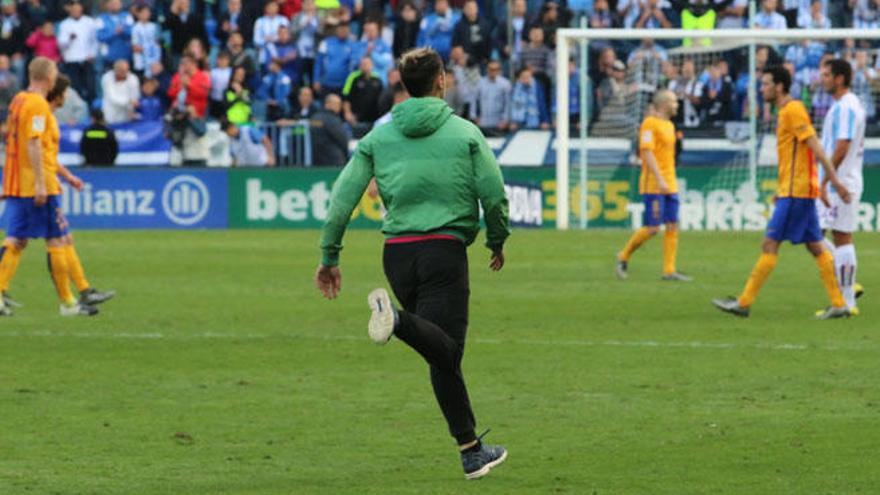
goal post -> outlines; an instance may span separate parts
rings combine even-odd
[[[562,230],[587,227],[594,212],[590,211],[591,177],[591,168],[596,166],[590,158],[598,143],[612,142],[619,148],[627,151],[633,166],[637,156],[636,135],[655,82],[647,74],[657,74],[657,66],[648,71],[642,62],[627,66],[626,85],[635,89],[620,103],[621,109],[616,118],[603,119],[601,114],[586,106],[588,55],[594,57],[589,48],[600,43],[623,43],[633,47],[648,39],[668,43],[668,59],[701,72],[722,59],[729,59],[734,51],[745,66],[734,67],[745,79],[747,94],[743,99],[744,110],[737,121],[715,122],[715,132],[724,134],[723,138],[705,141],[721,144],[736,155],[732,163],[715,180],[744,197],[756,196],[760,181],[769,180],[773,170],[768,162],[775,156],[773,123],[760,118],[757,103],[758,60],[757,47],[767,47],[780,62],[786,60],[785,49],[818,43],[825,47],[824,53],[836,54],[855,45],[869,52],[870,66],[880,72],[880,57],[875,40],[880,40],[880,30],[854,29],[801,29],[779,30],[740,29],[702,31],[675,29],[602,29],[564,28],[557,31],[555,75],[556,127],[555,153],[556,159],[556,227]],[[572,134],[569,103],[570,85],[569,63],[573,59],[580,77],[580,131]],[[871,83],[867,98],[875,108],[880,99],[880,76]],[[814,124],[819,130],[821,117],[814,117]],[[596,81],[592,81],[591,89],[597,93]],[[637,167],[630,167],[630,174],[637,174]],[[809,99],[810,91],[803,93]],[[591,120],[591,114],[600,116]]]

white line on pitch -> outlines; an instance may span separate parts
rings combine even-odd
[[[765,342],[737,344],[733,343],[692,341],[678,342],[605,340],[601,341],[574,339],[508,339],[474,338],[470,343],[493,345],[503,344],[553,346],[663,348],[722,349],[751,349],[781,351],[801,351],[812,350],[835,351],[863,351],[876,352],[879,348],[865,345],[828,345],[793,343],[775,343]],[[242,340],[293,339],[328,341],[367,341],[366,336],[342,335],[315,335],[291,333],[270,334],[205,332],[194,334],[175,334],[154,332],[136,333],[68,332],[42,331],[28,332],[12,331],[14,332],[0,332],[0,337],[15,338],[39,337],[46,338],[115,339],[146,340]]]

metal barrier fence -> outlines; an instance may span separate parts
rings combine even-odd
[[[273,144],[277,167],[309,167],[313,164],[311,136],[309,130],[309,121],[304,119],[296,121],[263,122],[258,124],[258,128],[268,136]]]

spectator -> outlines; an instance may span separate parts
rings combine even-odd
[[[207,111],[210,88],[210,76],[200,69],[195,59],[188,55],[183,55],[178,72],[172,79],[168,94],[172,102],[171,109],[166,119],[170,121],[170,128],[171,140],[175,147],[183,151],[184,160],[195,155],[195,160],[200,160],[202,155],[197,149],[188,147],[186,141],[194,141],[206,134],[205,121]]]
[[[803,40],[789,46],[785,53],[784,60],[789,61],[793,63],[797,71],[802,70],[807,67],[814,68],[818,70],[819,66],[819,62],[825,51],[825,47],[823,43],[819,42],[812,42],[809,40]]]
[[[158,83],[158,93],[164,107],[166,108],[170,107],[170,99],[168,96],[168,91],[170,88],[172,75],[167,72],[161,62],[154,62],[150,67],[149,71],[152,78],[156,79]]]
[[[347,162],[349,137],[345,129],[344,123],[339,116],[342,106],[342,100],[338,95],[330,93],[325,99],[324,109],[315,114],[310,121],[310,129],[313,153],[313,161],[316,166],[343,166]]]
[[[709,0],[702,2],[693,2],[686,0],[672,0],[671,5],[681,18],[681,25],[682,29],[694,30],[711,30],[716,28],[716,20],[719,14],[725,11],[734,0]],[[707,38],[703,38],[698,41],[699,45],[704,46],[710,46],[713,42]],[[693,39],[687,37],[681,45],[688,47],[693,45]],[[661,21],[662,27],[672,27],[672,23],[665,23]],[[656,10],[659,11],[659,15],[665,17],[662,10],[658,5]]]
[[[216,35],[221,44],[225,46],[228,42],[230,35],[235,32],[241,33],[244,39],[253,39],[253,28],[254,24],[253,20],[247,18],[242,9],[242,0],[227,0],[227,10],[220,16]]]
[[[316,44],[316,38],[319,24],[314,0],[302,0],[302,11],[293,18],[291,25],[291,33],[296,42],[297,54],[299,58],[299,72],[304,80],[301,82],[312,85],[313,81],[313,74]]]
[[[538,26],[534,26],[529,29],[529,42],[522,49],[519,68],[528,67],[532,69],[533,74],[539,73],[548,78],[543,84],[549,88],[549,74],[553,73],[553,69],[555,61],[555,53],[544,44],[544,31]]]
[[[161,121],[165,111],[162,101],[157,94],[159,87],[158,80],[151,78],[147,78],[142,85],[142,94],[138,104],[139,116],[139,120],[144,121]]]
[[[628,132],[636,124],[636,120],[641,116],[641,111],[637,112],[631,111],[634,106],[632,99],[638,89],[635,83],[627,83],[627,66],[621,61],[615,61],[609,78],[604,79],[597,92],[597,106],[599,110],[599,117],[593,134],[611,137],[619,137],[628,136]]]
[[[589,24],[592,29],[608,29],[613,27],[613,21],[614,19],[609,7],[608,0],[595,0],[594,7],[589,19]]]
[[[876,29],[880,28],[880,0],[849,0],[849,6],[853,13],[853,27],[857,29]]]
[[[188,55],[193,58],[200,70],[204,71],[208,71],[210,67],[210,63],[208,53],[204,44],[200,38],[192,38],[186,45],[184,54]]]
[[[383,85],[387,83],[388,73],[394,62],[391,47],[380,37],[381,33],[380,23],[375,20],[367,20],[363,26],[363,36],[362,40],[358,45],[353,60],[359,61],[365,56],[369,56],[372,61],[372,73],[380,79]]]
[[[446,68],[445,77],[446,92],[444,98],[447,104],[453,111],[456,115],[466,117],[469,112],[469,104],[472,102],[467,100],[460,89],[456,80],[455,71],[453,68]],[[451,53],[451,58],[454,57],[455,49]]]
[[[434,12],[428,15],[421,21],[419,31],[417,42],[417,46],[432,48],[440,54],[444,62],[448,62],[452,44],[453,31],[460,19],[460,15],[450,9],[448,0],[436,0],[434,4]],[[526,0],[516,0],[524,7]],[[516,10],[516,3],[514,7]]]
[[[401,81],[399,71],[397,68],[393,68],[389,71],[388,80],[388,84],[384,87],[382,92],[379,97],[378,106],[378,111],[380,115],[383,115],[389,111],[390,111],[393,105],[394,93],[394,86]]]
[[[641,10],[638,18],[634,25],[635,28],[660,29],[668,29],[673,27],[672,23],[666,16],[660,6],[660,0],[647,0]]]
[[[90,117],[88,104],[81,98],[74,88],[68,87],[65,92],[64,101],[61,107],[55,110],[54,114],[59,123],[64,125],[73,126],[88,123]]]
[[[120,59],[113,64],[113,69],[103,75],[101,85],[103,92],[103,112],[109,125],[129,122],[134,119],[140,96],[140,90],[138,78],[129,72],[129,66],[127,61]]]
[[[399,59],[405,52],[417,46],[417,41],[420,28],[420,21],[418,11],[409,0],[403,0],[399,7],[399,15],[395,22],[392,51],[395,59]]]
[[[147,77],[153,77],[151,69],[153,63],[162,61],[162,50],[160,45],[161,33],[158,25],[151,22],[151,18],[152,12],[148,5],[140,5],[136,7],[137,22],[132,29],[132,34],[131,32],[134,67],[134,71]]]
[[[373,122],[381,115],[379,111],[379,99],[383,89],[382,81],[373,73],[373,62],[370,56],[365,56],[360,60],[359,69],[348,76],[343,92],[344,118],[355,131],[355,138],[366,134]]]
[[[619,23],[623,28],[628,29],[634,28],[641,15],[641,4],[642,0],[617,0],[617,15],[620,20]]]
[[[289,20],[279,14],[279,5],[273,0],[264,0],[264,15],[257,20],[254,27],[253,42],[260,55],[260,64],[264,66],[268,66],[271,60],[267,48],[268,44],[275,43],[278,39],[279,27],[289,27]]]
[[[37,26],[41,26],[47,22],[51,22],[56,19],[50,18],[50,12],[46,5],[40,0],[29,0],[22,2],[20,1],[18,10],[21,15],[22,19],[27,26],[34,28]]]
[[[163,26],[171,34],[171,52],[177,56],[184,53],[188,43],[196,37],[202,41],[203,46],[208,46],[208,38],[202,17],[197,13],[191,12],[190,4],[190,0],[173,0],[170,9],[166,14]]]
[[[810,17],[811,0],[781,0],[782,6],[782,10],[781,14],[785,17],[788,29],[793,29],[798,27],[798,20],[802,17]],[[823,4],[823,11],[825,7]]]
[[[272,143],[269,137],[254,126],[240,126],[226,120],[223,125],[223,129],[230,140],[230,152],[234,166],[247,166],[272,167],[276,165]]]
[[[17,13],[16,5],[14,1],[10,0],[4,0],[0,6],[0,54],[9,56],[13,70],[22,81],[24,80],[25,68],[25,53],[27,52],[25,27]]]
[[[517,74],[517,80],[512,91],[510,117],[510,128],[512,132],[521,129],[550,129],[548,108],[545,104],[544,90],[539,83],[532,76],[530,68],[522,68]]]
[[[679,100],[683,111],[681,117],[681,122],[684,127],[691,128],[699,127],[701,124],[701,117],[703,86],[696,74],[695,64],[693,59],[686,59],[682,62],[681,77],[679,80],[670,83],[668,89],[674,92]]]
[[[393,118],[391,109],[409,98],[409,94],[406,89],[400,81],[393,84],[391,90],[393,94],[393,102],[391,108],[374,123],[374,128],[387,123],[391,122]],[[448,87],[447,92],[448,94]]]
[[[219,120],[225,118],[227,104],[225,100],[226,98],[226,92],[229,87],[232,76],[233,70],[230,64],[229,54],[225,52],[220,52],[216,59],[216,67],[210,70],[211,88],[209,108],[209,115],[213,118]]]
[[[568,97],[570,131],[574,132],[580,129],[581,101],[581,79],[585,74],[578,70],[574,59],[570,59],[569,64],[569,99]],[[586,76],[586,99],[588,117],[585,121],[589,124],[594,109],[592,81]]]
[[[57,38],[56,37],[54,24],[50,21],[43,23],[40,29],[32,32],[26,41],[26,46],[32,50],[34,56],[41,56],[49,59],[57,63],[61,61],[61,56]]]
[[[11,102],[14,97],[20,90],[20,84],[18,78],[11,70],[10,58],[6,55],[0,55],[0,121],[5,122],[8,115],[8,109]]]
[[[510,25],[512,41],[512,45],[505,47],[505,53],[514,66],[519,66],[521,62],[521,52],[526,38],[527,32],[526,16],[527,14],[527,5],[525,0],[514,0]]]
[[[246,74],[246,84],[250,87],[250,82],[257,76],[257,64],[248,52],[244,48],[244,39],[241,33],[235,32],[230,35],[227,45],[227,52],[230,58],[231,66],[235,69],[240,67],[244,69]]]
[[[786,18],[777,12],[777,0],[762,0],[762,10],[755,15],[755,27],[761,29],[771,29],[782,30],[787,29],[787,23]]]
[[[296,15],[301,11],[302,7],[302,0],[278,0],[281,15],[289,19],[293,18]]]
[[[322,40],[318,48],[314,71],[314,88],[319,95],[324,96],[331,93],[340,94],[346,79],[353,67],[356,44],[350,37],[349,24],[339,21],[334,28],[335,35]],[[332,22],[328,25],[333,26]]]
[[[467,0],[462,11],[463,15],[456,26],[454,31],[452,43],[454,47],[462,47],[472,63],[478,65],[484,64],[491,54],[492,46],[492,27],[487,20],[479,16],[479,8],[476,0]]]
[[[808,12],[799,14],[798,19],[798,26],[805,29],[831,29],[832,26],[830,21],[826,15],[822,0],[813,0]]]
[[[545,43],[550,49],[555,49],[555,43],[556,31],[558,28],[567,26],[571,16],[569,11],[565,9],[560,14],[560,6],[555,0],[546,0],[541,9],[537,24],[544,30],[544,37]]]
[[[94,69],[92,65],[98,53],[97,32],[96,22],[91,17],[83,15],[83,6],[79,0],[73,0],[68,7],[69,16],[59,25],[59,44],[61,49],[63,62],[62,70],[71,80],[71,85],[82,93],[82,97],[87,101],[92,101],[95,95]]]
[[[281,64],[282,72],[290,78],[292,85],[296,86],[300,84],[299,65],[300,65],[297,50],[297,46],[294,42],[290,34],[290,28],[286,26],[279,27],[277,41],[268,44],[266,50],[271,60],[275,59],[279,60]]]
[[[101,15],[98,21],[97,39],[103,44],[104,56],[105,61],[113,63],[118,60],[130,60],[132,53],[132,28],[134,23],[129,13],[122,10],[121,0],[106,0],[104,5],[105,13]]]
[[[250,93],[247,84],[247,74],[244,67],[238,67],[233,70],[232,78],[225,95],[227,120],[236,124],[242,125],[250,121],[252,111],[251,106]]]
[[[278,58],[270,62],[269,67],[269,72],[263,78],[261,86],[258,93],[258,98],[267,101],[267,111],[266,120],[274,122],[287,117],[290,112],[290,107],[289,98],[291,93],[292,85],[290,78],[281,70],[281,62]]]
[[[481,79],[476,94],[475,102],[470,106],[470,118],[483,130],[484,134],[496,134],[507,130],[510,120],[510,103],[512,87],[509,81],[501,75],[502,67],[500,61],[490,61],[487,68],[487,75]]]
[[[450,54],[451,66],[455,81],[455,87],[457,91],[457,96],[464,103],[464,107],[459,115],[465,117],[469,114],[469,106],[475,99],[481,77],[479,65],[471,61],[468,55],[461,46],[454,46]],[[455,106],[450,105],[455,109]]]
[[[308,86],[304,86],[299,89],[297,97],[297,102],[296,109],[293,116],[297,119],[308,119],[320,110],[320,106],[315,101],[313,90]]]
[[[869,121],[873,120],[876,114],[876,104],[872,95],[872,85],[877,78],[877,73],[869,64],[867,50],[857,50],[855,57],[855,61],[853,65],[851,90],[860,100],[865,110],[866,117]]]
[[[716,27],[720,29],[741,29],[747,27],[747,22],[748,0],[735,0],[724,8],[719,10],[716,23]]]
[[[715,122],[725,122],[731,119],[732,113],[733,87],[733,83],[729,75],[729,70],[727,62],[722,59],[712,64],[709,70],[709,79],[703,89],[703,99],[705,102],[707,121],[710,123]]]
[[[86,166],[110,166],[114,165],[118,154],[118,144],[113,130],[107,126],[104,120],[104,116],[101,110],[96,109],[91,112],[92,122],[90,126],[83,131],[83,136],[80,143],[80,152],[84,158]]]

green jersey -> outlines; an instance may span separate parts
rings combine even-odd
[[[382,229],[387,238],[426,234],[442,234],[453,235],[469,245],[474,241],[480,228],[480,205],[483,209],[487,231],[487,247],[499,251],[510,233],[507,202],[501,172],[493,153],[479,129],[468,121],[456,116],[441,98],[410,98],[392,110],[392,122],[377,127],[359,142],[357,149],[333,186],[328,215],[321,237],[322,263],[326,266],[337,266],[345,227],[371,179],[375,177],[386,212]]]

